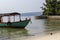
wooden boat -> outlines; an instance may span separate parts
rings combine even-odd
[[[12,13],[0,14],[0,27],[4,28],[2,27],[13,28],[25,28],[29,22],[30,21],[30,17],[29,19],[26,18],[25,20],[21,20],[21,14],[16,12],[14,12]],[[2,17],[3,17],[6,16],[8,17],[8,22],[4,22],[2,21]],[[18,15],[20,19],[19,21],[15,21],[15,17],[17,15]],[[11,22],[10,17],[13,16],[14,18],[13,17],[14,22]]]

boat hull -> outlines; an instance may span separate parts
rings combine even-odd
[[[25,28],[29,22],[31,20],[23,20],[25,21],[14,22],[2,23],[0,23],[0,27],[1,27],[4,28],[2,27],[9,28]]]

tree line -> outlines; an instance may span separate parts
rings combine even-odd
[[[60,1],[58,0],[44,0],[47,2],[42,4],[45,6],[41,8],[43,9],[41,10],[45,10],[43,12],[43,15],[60,15]]]

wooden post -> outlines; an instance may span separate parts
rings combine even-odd
[[[2,16],[0,16],[0,23],[2,23]]]

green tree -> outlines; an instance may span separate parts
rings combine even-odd
[[[42,4],[46,7],[42,7],[42,8],[44,11],[43,10],[43,15],[59,15],[60,13],[60,1],[54,0],[46,0],[46,4]]]

